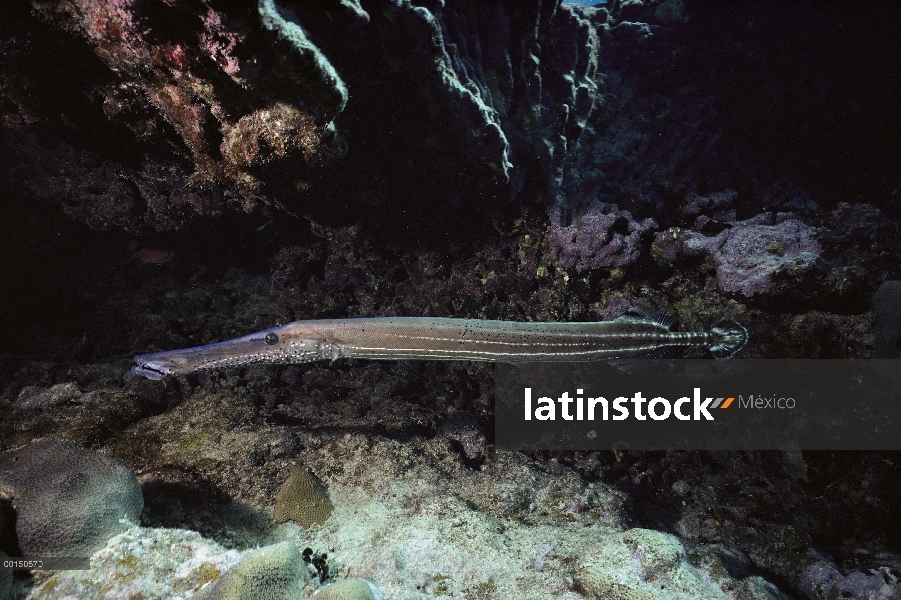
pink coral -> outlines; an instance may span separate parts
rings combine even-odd
[[[250,26],[239,17],[230,19],[204,2],[170,2],[166,0],[71,0],[42,4],[37,10],[46,20],[82,32],[90,46],[114,76],[112,83],[95,88],[93,100],[101,100],[106,118],[129,129],[140,142],[156,141],[175,132],[184,148],[176,144],[156,145],[154,157],[136,168],[112,160],[100,160],[71,148],[46,149],[35,143],[29,146],[36,156],[25,169],[29,187],[48,198],[64,197],[67,213],[95,227],[121,226],[137,228],[142,220],[161,230],[181,226],[193,213],[216,214],[224,200],[247,210],[277,202],[261,190],[276,168],[263,173],[249,171],[269,162],[284,161],[279,175],[292,182],[292,189],[305,190],[310,166],[318,166],[333,156],[321,139],[335,109],[312,98],[298,58],[281,52],[267,35],[248,42]],[[62,163],[58,169],[44,167],[51,162]],[[192,164],[182,161],[187,154]]]
[[[205,29],[200,36],[199,48],[211,59],[219,65],[223,72],[232,77],[237,79],[240,74],[246,74],[248,70],[248,63],[237,58],[234,54],[236,48],[246,37],[244,30],[234,30],[229,28],[226,23],[226,19],[223,14],[208,7],[206,12],[201,19],[204,25]]]

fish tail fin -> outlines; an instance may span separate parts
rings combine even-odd
[[[711,327],[712,340],[708,348],[715,358],[722,360],[733,358],[746,344],[748,339],[748,333],[747,329],[732,318],[723,318]]]

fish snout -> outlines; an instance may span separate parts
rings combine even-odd
[[[161,380],[170,374],[164,365],[147,362],[138,362],[139,357],[135,357],[136,364],[132,365],[131,370],[132,377],[139,376],[154,380]]]
[[[144,377],[153,380],[159,380],[171,375],[175,375],[191,371],[193,366],[189,356],[185,356],[183,351],[172,351],[150,354],[138,355],[134,356],[134,364],[131,368],[132,375]]]

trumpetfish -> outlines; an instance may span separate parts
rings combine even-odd
[[[723,318],[707,331],[673,332],[676,318],[666,314],[633,309],[616,320],[591,322],[522,322],[451,318],[415,317],[391,317],[303,320],[214,344],[135,356],[131,374],[155,380],[207,370],[237,367],[254,364],[298,364],[343,358],[390,360],[418,359],[529,362],[595,361],[659,355],[672,347],[704,346],[718,359],[732,358],[747,342],[748,330],[731,318]]]

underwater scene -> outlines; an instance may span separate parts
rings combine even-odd
[[[19,0],[0,5],[0,600],[77,599],[318,600],[901,600],[901,3],[893,1],[499,0]],[[881,388],[859,369],[881,372]]]

